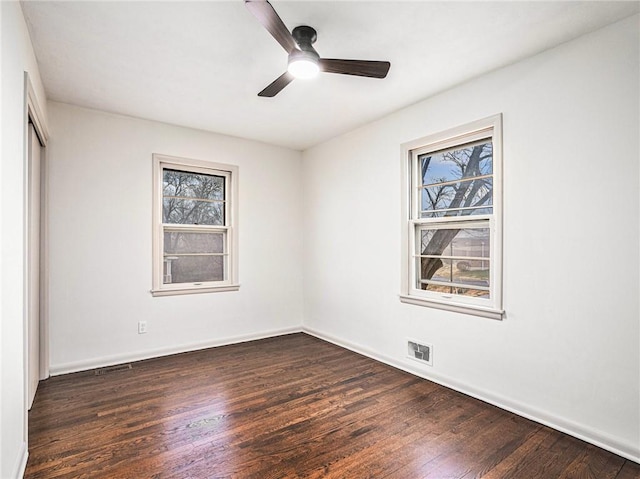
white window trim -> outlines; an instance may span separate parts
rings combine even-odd
[[[399,298],[400,302],[499,320],[504,316],[502,292],[502,229],[503,206],[502,177],[502,115],[498,114],[468,124],[408,142],[401,145],[402,200],[401,205],[401,286]],[[411,189],[417,174],[413,165],[413,155],[417,153],[440,150],[471,142],[484,137],[491,136],[493,144],[493,214],[473,216],[461,221],[460,217],[438,218],[436,223],[455,222],[462,222],[466,223],[488,221],[491,237],[491,299],[473,302],[472,298],[418,290],[415,286],[415,262],[413,258],[415,243],[415,229],[417,224],[434,224],[436,220],[412,218],[412,211],[417,211],[417,195],[412,195]]]
[[[238,274],[238,167],[234,165],[223,164],[158,154],[153,154],[153,222],[152,244],[153,278],[153,285],[151,292],[153,296],[163,296],[233,291],[239,290]],[[212,282],[164,284],[162,280],[163,270],[163,232],[162,213],[163,197],[162,184],[163,180],[162,173],[163,168],[175,169],[223,176],[227,178],[226,207],[225,214],[228,224],[218,228],[227,232],[228,268],[225,280]],[[190,225],[187,227],[197,229],[198,225]]]

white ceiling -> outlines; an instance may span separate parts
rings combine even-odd
[[[316,48],[322,57],[391,61],[389,76],[383,80],[323,73],[314,80],[296,80],[274,98],[259,98],[256,94],[286,70],[287,55],[244,6],[242,0],[205,2],[149,2],[27,1],[22,3],[47,94],[51,100],[247,138],[301,150],[479,75],[534,54],[638,12],[640,2],[556,2],[328,1],[271,2],[289,29],[304,23],[318,30]]]

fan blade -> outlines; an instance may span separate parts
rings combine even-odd
[[[385,78],[390,68],[390,63],[386,61],[347,60],[337,59],[324,59],[320,58],[319,63],[321,71],[332,73],[352,75],[375,78]]]
[[[298,48],[296,43],[289,31],[270,3],[265,0],[245,0],[245,4],[248,9],[258,20],[285,50],[289,53]]]
[[[265,97],[273,97],[277,94],[289,84],[295,78],[288,71],[283,74],[259,93],[258,96]]]

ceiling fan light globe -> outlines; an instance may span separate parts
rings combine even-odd
[[[315,77],[320,70],[319,65],[319,56],[309,45],[309,48],[301,50],[296,50],[290,53],[288,59],[288,71],[294,78],[307,79]]]
[[[295,78],[302,79],[309,79],[315,77],[319,72],[319,68],[318,63],[312,60],[304,58],[296,59],[289,62],[288,67],[288,72],[292,74]]]

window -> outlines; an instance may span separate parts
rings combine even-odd
[[[403,145],[402,161],[403,173],[403,268],[400,300],[404,302],[498,319],[502,318],[501,249],[502,240],[501,233],[502,205],[501,196],[501,114],[458,128],[434,135]]]
[[[153,296],[237,290],[237,199],[238,167],[172,157],[155,154],[153,158],[154,165],[153,242],[153,287],[152,292]]]

